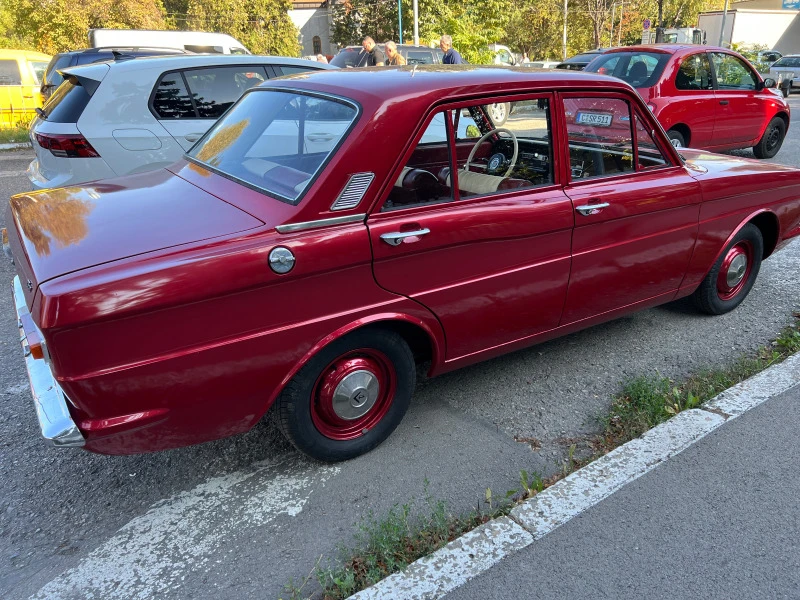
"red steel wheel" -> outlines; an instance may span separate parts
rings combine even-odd
[[[303,366],[281,392],[275,404],[279,425],[285,436],[301,451],[316,459],[333,462],[350,459],[370,451],[384,441],[399,424],[409,406],[416,379],[416,366],[413,354],[403,337],[391,330],[373,327],[355,331],[325,346]]]
[[[721,315],[734,309],[747,297],[759,272],[764,250],[763,237],[759,228],[754,223],[748,223],[742,227],[722,253],[692,296],[693,303],[703,312],[714,315]]]
[[[396,388],[396,373],[393,365],[386,355],[375,349],[364,348],[349,352],[331,362],[323,371],[316,383],[312,394],[311,415],[314,425],[325,436],[334,440],[352,440],[369,432],[386,414],[392,402]]]
[[[717,278],[717,289],[720,299],[724,301],[730,300],[740,292],[747,281],[752,268],[754,252],[752,243],[748,240],[742,240],[727,250],[724,256]]]

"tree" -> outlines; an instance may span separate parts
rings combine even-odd
[[[187,24],[190,29],[227,33],[244,43],[253,53],[292,56],[299,56],[300,48],[298,40],[298,31],[287,14],[292,5],[290,0],[189,0]]]

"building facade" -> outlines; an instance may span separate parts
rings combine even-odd
[[[330,5],[328,1],[318,2],[299,1],[293,0],[293,8],[288,12],[291,19],[300,32],[300,42],[302,49],[301,54],[305,56],[318,54],[329,55],[335,54],[338,50],[337,46],[330,41],[331,21]]]

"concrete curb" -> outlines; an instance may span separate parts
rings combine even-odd
[[[374,585],[351,596],[349,600],[375,600],[389,598],[396,600],[431,600],[440,598],[496,564],[504,558],[529,545],[695,443],[728,421],[739,416],[800,383],[800,354],[798,354],[723,392],[698,409],[685,411],[570,475],[512,510],[510,516],[494,520],[468,533],[434,553],[415,562],[401,573],[396,573]]]
[[[22,142],[18,143],[4,143],[0,144],[0,151],[7,150],[28,149],[32,147],[31,142]]]

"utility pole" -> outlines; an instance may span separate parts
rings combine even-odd
[[[725,0],[721,24],[721,28],[719,36],[718,46],[723,47],[724,36],[724,32],[727,14],[728,6],[728,0]]]
[[[402,0],[398,0],[398,13],[399,35],[399,43],[402,44],[403,42],[402,15]]]
[[[418,0],[413,0],[413,19],[414,23],[413,24],[414,39],[413,41],[414,45],[419,45],[418,19]]]
[[[566,60],[567,56],[567,26],[568,4],[568,0],[564,0],[563,27],[562,52],[562,60]]]
[[[663,43],[664,39],[663,16],[663,0],[658,0],[658,22],[656,30],[656,43]]]
[[[620,1],[620,23],[618,29],[618,41],[617,46],[621,46],[621,37],[623,21],[624,13],[624,0]]]
[[[609,47],[613,46],[614,25],[615,17],[615,13],[616,3],[615,3],[613,4],[612,5],[612,14],[611,25],[610,36]]]

